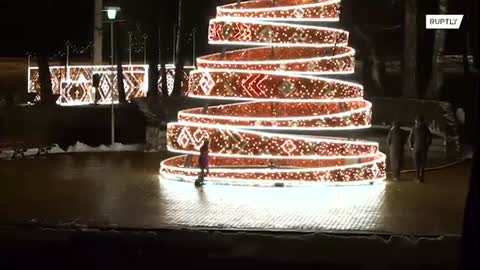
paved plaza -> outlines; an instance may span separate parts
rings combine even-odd
[[[387,182],[370,186],[279,188],[240,187],[207,185],[200,189],[194,188],[192,184],[163,179],[158,176],[158,168],[161,155],[137,153],[96,153],[92,154],[58,154],[38,159],[10,160],[0,160],[0,225],[34,223],[53,225],[80,224],[94,227],[105,226],[128,228],[162,228],[166,226],[177,226],[218,229],[345,232],[382,233],[425,235],[460,234],[464,203],[467,190],[470,163],[466,163],[444,170],[428,172],[425,184],[421,185],[410,180],[414,175],[405,174],[400,182]]]

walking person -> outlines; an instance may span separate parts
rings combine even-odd
[[[97,105],[100,98],[100,91],[99,87],[100,87],[101,76],[98,74],[94,74],[93,76],[93,80],[92,87],[93,85],[92,93],[93,91],[92,99],[94,104]]]
[[[416,180],[423,184],[424,181],[424,172],[427,160],[427,156],[429,148],[432,142],[432,135],[429,129],[422,116],[418,116],[416,119],[415,124],[410,133],[409,138],[409,144],[412,151],[416,169]]]
[[[390,168],[392,171],[394,181],[399,180],[401,170],[403,165],[404,155],[404,146],[406,142],[408,136],[407,132],[401,129],[399,122],[392,122],[392,127],[389,132],[387,138],[387,143],[389,154]]]
[[[195,182],[195,186],[203,186],[204,184],[204,180],[205,176],[209,173],[209,139],[205,139],[203,144],[201,148],[200,149],[200,154],[198,163],[199,163],[200,172],[198,178]]]

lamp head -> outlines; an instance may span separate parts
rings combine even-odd
[[[120,12],[120,7],[114,6],[109,6],[105,8],[106,13],[107,11],[107,16],[109,20],[113,20],[116,19],[118,12]]]

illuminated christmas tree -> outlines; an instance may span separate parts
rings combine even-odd
[[[198,177],[197,158],[193,158],[193,166],[185,166],[188,155],[197,155],[205,137],[210,139],[210,172],[205,180],[211,183],[257,185],[298,185],[318,183],[341,184],[371,183],[385,179],[385,155],[379,152],[378,143],[344,139],[287,134],[302,131],[363,129],[371,126],[371,104],[363,99],[363,89],[361,85],[341,80],[325,78],[329,75],[350,74],[354,73],[354,49],[348,47],[349,33],[339,29],[306,25],[302,22],[334,22],[339,20],[340,0],[257,0],[226,5],[217,8],[217,18],[210,20],[209,38],[210,44],[243,45],[254,47],[206,56],[198,59],[198,69],[191,72],[188,96],[203,99],[237,100],[239,103],[180,111],[178,122],[168,124],[167,139],[169,151],[187,154],[162,161],[160,171],[163,177],[193,181]]]

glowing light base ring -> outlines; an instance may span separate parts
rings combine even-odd
[[[242,186],[265,187],[285,187],[289,188],[300,187],[309,187],[340,186],[356,186],[375,185],[385,183],[383,178],[368,180],[363,180],[357,181],[353,183],[333,182],[318,182],[296,181],[290,181],[286,180],[278,181],[244,180],[218,179],[214,179],[207,177],[205,179],[206,183],[214,183],[215,185],[234,186]],[[190,183],[194,183],[199,177],[192,177],[172,175],[161,172],[160,176],[164,179],[167,179],[182,182]]]

